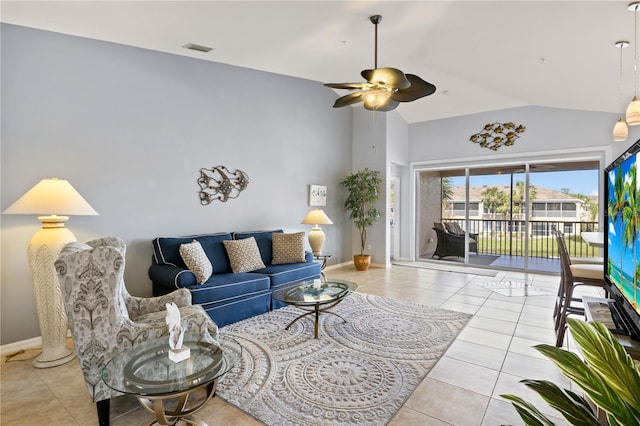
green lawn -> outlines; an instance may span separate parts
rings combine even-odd
[[[478,249],[479,253],[502,255],[524,256],[524,238],[516,237],[509,239],[496,236],[492,238],[488,235],[478,235]],[[530,239],[529,250],[529,255],[533,257],[554,258],[558,257],[557,244],[554,237],[536,237]],[[570,256],[597,256],[599,251],[588,246],[580,236],[567,236],[566,239]]]

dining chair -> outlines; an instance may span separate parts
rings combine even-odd
[[[569,315],[584,315],[584,309],[582,305],[582,298],[574,296],[574,290],[580,286],[590,286],[604,288],[604,263],[572,263],[567,250],[563,233],[556,230],[556,237],[561,266],[561,278],[555,305],[554,312],[556,336],[556,346],[560,348],[563,344],[566,331],[566,317]]]

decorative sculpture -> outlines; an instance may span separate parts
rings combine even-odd
[[[473,135],[469,138],[472,142],[477,143],[482,147],[495,151],[502,146],[512,146],[514,143],[526,129],[524,125],[517,125],[512,122],[508,122],[503,124],[500,123],[486,124],[481,132]]]
[[[240,192],[246,189],[249,182],[247,174],[240,170],[230,172],[225,166],[217,166],[210,169],[200,168],[200,176],[197,182],[201,188],[200,193],[200,200],[202,205],[207,205],[216,200],[225,202],[232,198],[237,198]]]
[[[190,348],[188,347],[183,348],[183,341],[186,328],[181,322],[181,317],[179,309],[175,303],[171,302],[166,304],[167,312],[166,321],[169,331],[169,345],[170,349],[169,354],[170,359],[175,362],[179,362],[190,357]]]

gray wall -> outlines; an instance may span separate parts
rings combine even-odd
[[[378,170],[383,181],[380,198],[376,205],[382,216],[378,222],[367,230],[367,245],[364,252],[371,255],[371,264],[375,266],[386,266],[389,256],[387,237],[389,233],[387,209],[387,167],[388,161],[387,146],[388,142],[387,131],[387,122],[389,118],[387,113],[374,112],[361,108],[355,108],[353,112],[353,141],[352,154],[354,171],[367,167],[372,170]],[[354,227],[352,234],[352,254],[360,254],[361,247],[359,231]]]
[[[507,162],[522,162],[538,157],[570,159],[581,156],[587,151],[591,157],[601,156],[603,168],[640,138],[640,126],[630,127],[629,136],[626,142],[612,142],[613,127],[619,116],[611,113],[581,111],[533,106],[522,107],[493,111],[414,124],[409,126],[409,157],[414,167],[445,167],[449,164],[465,165]],[[526,126],[526,130],[512,147],[501,147],[497,152],[483,148],[469,140],[471,135],[480,132],[485,124],[489,123],[510,121]],[[419,199],[421,203],[418,218],[424,225],[420,227],[415,246],[416,256],[429,249],[426,245],[429,237],[436,237],[431,228],[435,212],[424,206],[429,200]],[[603,199],[601,199],[600,212],[604,211]],[[422,188],[428,191],[433,191],[439,188]],[[601,181],[600,190],[601,195],[604,190]]]
[[[409,140],[409,157],[412,162],[439,160],[455,160],[459,158],[498,157],[506,155],[517,156],[526,159],[528,155],[563,150],[608,146],[612,147],[614,158],[640,137],[640,126],[630,127],[628,142],[612,143],[612,129],[619,116],[615,114],[529,106],[487,112],[420,123],[410,125]],[[469,141],[471,135],[480,132],[485,124],[509,121],[526,126],[526,130],[513,146],[501,148],[494,152]]]
[[[351,132],[352,116],[351,108],[331,109],[336,94],[320,83],[125,46],[2,24],[1,29],[2,80],[1,207],[3,211],[42,178],[55,177],[67,179],[101,215],[96,217],[73,216],[66,225],[80,241],[115,234],[128,243],[125,280],[131,294],[143,296],[151,295],[151,284],[146,273],[151,261],[150,240],[155,237],[211,232],[282,228],[288,231],[308,231],[310,227],[299,223],[308,211],[308,184],[328,185],[328,199],[325,211],[335,224],[323,227],[327,237],[325,249],[336,254],[331,263],[347,261],[351,258],[350,222],[342,207],[345,193],[338,183],[352,170]],[[1,215],[1,329],[2,345],[39,336],[26,250],[32,235],[41,227],[35,216]],[[236,199],[201,207],[198,196],[198,170],[218,165],[247,172],[250,186]]]

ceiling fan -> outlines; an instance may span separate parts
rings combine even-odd
[[[350,93],[337,99],[332,107],[336,108],[346,106],[363,101],[365,109],[377,111],[389,111],[394,109],[402,102],[410,102],[434,93],[437,87],[412,74],[406,74],[393,67],[377,68],[377,28],[382,19],[382,15],[373,15],[369,19],[375,26],[375,46],[374,69],[368,69],[361,72],[362,77],[368,81],[364,83],[328,83],[324,85],[336,89],[359,90],[355,93]]]

